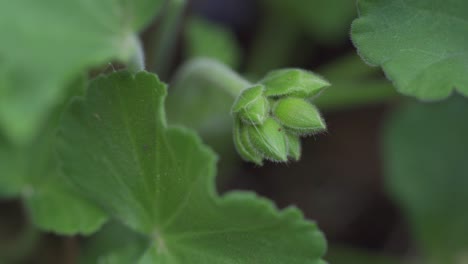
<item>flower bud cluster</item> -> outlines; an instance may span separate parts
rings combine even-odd
[[[270,72],[257,84],[242,91],[236,100],[232,108],[232,113],[234,117],[234,141],[237,151],[244,160],[262,165],[264,159],[279,162],[285,162],[289,159],[299,160],[301,153],[300,137],[324,131],[326,126],[318,110],[308,99],[314,97],[324,88],[330,85],[327,81],[314,73],[299,69],[284,69]]]

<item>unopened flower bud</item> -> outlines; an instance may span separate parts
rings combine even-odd
[[[326,126],[317,108],[306,100],[299,98],[290,97],[279,100],[276,104],[273,111],[275,116],[284,126],[298,134],[310,134],[322,131],[326,129]]]
[[[257,85],[247,89],[245,89],[237,99],[232,108],[232,112],[240,117],[242,121],[248,124],[262,124],[268,116],[269,108],[269,103],[267,99],[263,94],[264,90],[264,85]]]
[[[248,132],[250,141],[257,151],[263,154],[265,158],[275,161],[287,161],[288,147],[286,135],[284,130],[280,124],[272,118],[268,118],[262,125],[254,125],[248,126]]]
[[[255,148],[250,141],[247,128],[240,120],[236,120],[234,126],[234,141],[236,149],[239,154],[245,161],[249,161],[257,164],[262,166],[263,155],[256,151]]]
[[[288,156],[292,158],[293,160],[297,161],[300,159],[301,153],[301,145],[299,136],[295,134],[290,133],[286,133],[286,134],[288,141]]]
[[[302,69],[284,69],[271,71],[260,83],[266,86],[265,95],[271,97],[279,97],[289,95],[304,98],[309,98],[319,93],[324,88],[331,84],[323,78],[316,74]]]

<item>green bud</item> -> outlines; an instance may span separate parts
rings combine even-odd
[[[232,112],[240,117],[245,123],[250,124],[262,124],[268,116],[269,108],[269,104],[267,98],[263,95],[264,89],[264,85],[256,85],[256,86],[246,89],[241,93],[235,102],[232,108]]]
[[[262,125],[254,125],[248,126],[248,132],[250,141],[255,148],[265,156],[263,157],[270,159],[274,161],[287,161],[288,148],[286,135],[284,130],[280,124],[272,118],[268,118]]]
[[[234,142],[236,149],[239,154],[245,161],[249,161],[257,164],[262,165],[263,156],[255,150],[254,146],[250,142],[247,128],[237,119],[234,125]]]
[[[301,153],[301,145],[299,136],[291,133],[286,133],[288,141],[288,156],[292,158],[293,160],[297,161],[300,159]]]
[[[313,105],[305,100],[300,98],[288,97],[289,98],[282,99],[277,102],[274,108],[274,114],[276,117],[284,126],[298,134],[311,134],[317,132],[323,131],[327,128],[317,108]]]
[[[309,98],[319,93],[324,88],[331,85],[330,83],[318,75],[309,71],[298,69],[283,69],[272,71],[267,74],[265,78],[259,83],[261,83],[266,86],[265,95],[271,97],[277,97],[289,95],[304,98]]]

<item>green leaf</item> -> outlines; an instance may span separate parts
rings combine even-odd
[[[85,241],[80,251],[79,263],[84,264],[94,263],[101,264],[121,264],[136,263],[147,247],[148,243],[148,239],[144,236],[134,231],[123,225],[116,222],[110,222],[104,226],[101,230]]]
[[[15,1],[1,0],[0,6],[0,34],[3,40],[0,49],[0,129],[6,137],[18,143],[30,142],[55,106],[64,99],[66,84],[89,67],[102,65],[113,60],[128,61],[136,51],[137,47],[136,33],[148,23],[156,12],[162,1],[142,0],[131,1],[127,0],[74,0],[70,1],[52,0],[37,1],[33,0],[21,0]]]
[[[221,25],[216,24],[200,17],[191,17],[188,21],[185,29],[186,47],[186,52],[188,57],[208,57],[219,61],[233,68],[237,68],[239,66],[241,57],[241,50],[237,41],[236,37],[229,29],[225,28]]]
[[[362,57],[368,62],[382,67],[387,76],[401,93],[414,96],[420,99],[439,99],[449,96],[454,89],[465,95],[468,95],[468,42],[468,12],[468,1],[462,0],[450,0],[446,1],[430,0],[407,0],[397,1],[375,0],[359,0],[360,18],[354,21],[352,28],[352,39]]]
[[[30,217],[35,224],[43,230],[69,235],[74,234],[90,234],[99,228],[107,219],[106,215],[96,206],[78,194],[65,180],[59,172],[57,160],[53,152],[54,142],[52,133],[47,132],[46,134],[39,136],[35,142],[27,146],[19,147],[12,147],[4,143],[0,143],[0,183],[0,197],[15,197],[19,196],[23,198]]]
[[[66,174],[77,187],[100,204],[117,219],[150,238],[152,242],[140,263],[257,263],[302,263],[318,264],[325,250],[325,240],[315,224],[304,220],[300,212],[293,208],[279,211],[269,202],[247,193],[234,193],[219,198],[214,190],[215,156],[211,150],[204,146],[194,133],[182,128],[167,128],[164,116],[163,102],[167,88],[153,74],[142,72],[135,75],[123,72],[93,80],[86,98],[75,101],[62,119],[60,153]]]
[[[388,185],[391,193],[404,209],[417,237],[422,244],[427,255],[440,263],[448,264],[455,263],[463,263],[460,259],[468,253],[468,237],[465,232],[468,221],[467,201],[468,171],[468,124],[465,119],[468,114],[468,101],[460,95],[443,102],[434,104],[411,104],[397,112],[390,121],[387,127],[384,149]]]
[[[69,235],[74,234],[90,234],[99,228],[108,218],[102,210],[77,193],[61,174],[58,167],[58,160],[55,154],[55,129],[60,110],[64,107],[56,107],[52,116],[47,122],[45,127],[30,144],[19,146],[13,146],[0,135],[0,197],[21,197],[33,222],[43,230]],[[80,94],[84,85],[84,81],[80,80],[67,89],[68,97],[73,94]]]

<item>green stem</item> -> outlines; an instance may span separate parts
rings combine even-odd
[[[171,64],[171,59],[174,53],[175,44],[182,15],[185,9],[187,2],[186,0],[169,0],[166,4],[165,11],[162,17],[161,23],[159,26],[158,30],[154,36],[152,41],[153,45],[157,45],[153,55],[152,67],[153,71],[157,73],[159,77],[163,79],[167,77]]]
[[[132,72],[137,72],[141,71],[145,69],[145,57],[143,48],[142,44],[140,40],[137,36],[134,36],[131,41],[133,42],[132,45],[134,49],[134,51],[128,63],[128,70]]]
[[[180,91],[183,87],[192,88],[198,83],[207,84],[218,88],[229,94],[235,99],[245,88],[252,86],[252,84],[227,66],[215,60],[204,58],[198,58],[189,61],[182,66],[175,76],[171,85],[171,89],[175,89]]]

